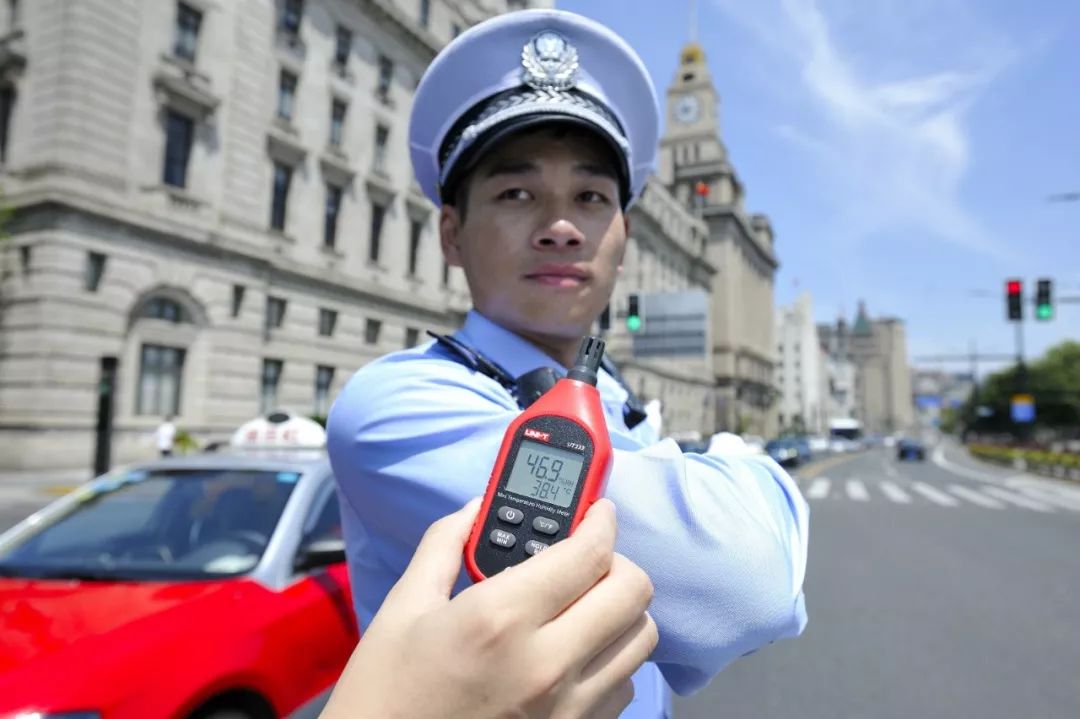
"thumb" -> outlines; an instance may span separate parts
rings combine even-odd
[[[481,498],[474,498],[459,510],[434,522],[424,534],[409,564],[395,589],[409,594],[412,602],[421,601],[446,602],[460,573],[464,548],[481,503]]]

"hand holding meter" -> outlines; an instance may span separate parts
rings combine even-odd
[[[465,550],[465,563],[474,581],[490,577],[567,537],[578,525],[589,508],[603,493],[610,472],[612,451],[596,381],[604,350],[604,341],[592,335],[583,340],[572,370],[511,423],[504,438],[477,518]]]

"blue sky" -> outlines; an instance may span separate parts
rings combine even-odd
[[[819,321],[853,315],[859,299],[865,299],[872,314],[906,319],[909,355],[966,352],[973,339],[981,350],[1012,353],[1015,329],[1004,320],[1003,284],[1006,276],[1019,275],[1033,291],[1036,277],[1054,277],[1056,294],[1080,296],[1080,203],[1049,203],[1049,194],[1080,190],[1080,51],[1075,32],[1080,26],[1080,3],[1064,0],[1019,3],[1008,0],[698,0],[698,34],[720,96],[721,133],[747,192],[747,209],[771,216],[782,266],[777,276],[776,301],[785,304],[802,291],[811,291]],[[594,17],[621,33],[641,54],[662,97],[673,77],[680,49],[689,36],[689,0],[559,0],[558,7]],[[1067,337],[1080,339],[1080,304],[1060,306],[1054,323],[1025,323],[1028,357]],[[967,367],[920,363],[925,366],[960,369]]]

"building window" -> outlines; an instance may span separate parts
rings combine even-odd
[[[449,278],[450,268],[449,264],[445,260],[443,261],[442,280],[442,284],[445,288],[449,283]]]
[[[298,36],[303,14],[303,0],[284,0],[280,22],[280,27],[285,33],[294,38]]]
[[[419,22],[421,26],[427,28],[430,22],[430,0],[419,0]]]
[[[266,309],[266,327],[269,329],[279,328],[283,326],[284,319],[287,307],[287,303],[285,299],[268,295]]]
[[[245,287],[242,285],[233,285],[232,292],[231,317],[236,318],[240,315],[245,294]]]
[[[376,203],[372,202],[371,230],[369,248],[369,260],[373,263],[377,263],[379,259],[381,235],[386,209],[385,207]]]
[[[335,330],[338,314],[336,311],[324,308],[320,308],[319,313],[319,335],[328,337],[332,336]]]
[[[272,229],[284,232],[286,220],[287,203],[292,174],[292,168],[282,163],[275,163],[274,168],[271,220],[270,224]]]
[[[527,8],[527,4],[526,0],[507,0],[507,6],[509,11],[522,10]]]
[[[386,173],[386,161],[389,132],[389,128],[380,124],[375,128],[375,143],[373,157],[373,169],[377,172],[382,173]]]
[[[180,403],[185,350],[181,348],[144,344],[141,349],[139,376],[136,405],[136,415],[180,415]]]
[[[178,323],[188,323],[192,321],[191,317],[181,304],[172,299],[161,297],[155,297],[144,305],[140,313],[140,317]]]
[[[9,141],[10,123],[16,99],[16,93],[15,88],[11,85],[0,86],[0,163],[7,162],[7,152]]]
[[[29,244],[20,246],[20,268],[22,276],[26,277],[30,275],[32,264],[32,250]]]
[[[382,324],[380,320],[368,318],[365,325],[365,344],[374,345],[378,343]]]
[[[326,189],[326,197],[324,211],[324,247],[333,248],[336,242],[336,234],[343,191],[341,187],[331,184],[327,184]]]
[[[88,252],[84,272],[84,289],[90,292],[97,292],[105,269],[106,259],[106,255],[95,252]]]
[[[414,347],[419,343],[419,331],[417,328],[407,327],[405,333],[405,338],[404,347],[407,349]]]
[[[344,122],[347,109],[347,103],[338,99],[332,100],[330,131],[330,146],[337,148],[341,146],[343,133]]]
[[[452,38],[457,38],[461,34],[462,30],[461,26],[457,23],[452,23],[451,28]]]
[[[186,175],[191,151],[193,136],[193,120],[189,117],[169,109],[166,116],[166,138],[163,181],[167,185],[182,188],[186,187]]]
[[[380,55],[378,61],[378,78],[376,92],[377,97],[384,102],[388,102],[394,70],[394,64],[392,60],[384,55]]]
[[[286,70],[281,70],[279,76],[279,87],[277,111],[278,117],[284,120],[291,120],[293,115],[296,89],[298,80],[296,75]]]
[[[19,0],[8,0],[8,16],[9,24],[8,31],[14,31],[20,26],[20,5]]]
[[[278,403],[278,388],[283,368],[283,361],[274,359],[263,359],[261,379],[260,412],[265,415],[277,409]]]
[[[417,269],[420,244],[423,228],[423,223],[413,219],[410,223],[410,239],[408,269],[409,276],[415,276]]]
[[[340,70],[344,70],[347,65],[349,56],[351,52],[352,40],[352,32],[346,27],[340,25],[336,27],[335,40],[335,47],[334,62]]]
[[[202,16],[200,12],[184,2],[180,2],[177,6],[176,24],[173,51],[175,56],[194,64],[196,57],[197,45]]]
[[[330,389],[332,384],[335,371],[333,367],[319,365],[316,369],[315,390],[314,415],[321,417],[325,417],[328,413],[330,402]]]

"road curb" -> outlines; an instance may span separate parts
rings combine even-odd
[[[1024,475],[1032,478],[1049,479],[1060,481],[1075,486],[1080,486],[1080,479],[1070,475],[1068,471],[1062,467],[1052,471],[1028,464],[1019,470],[1018,476]],[[1014,465],[1007,463],[1000,463],[984,459],[973,454],[962,445],[963,451],[963,456],[977,465],[988,468],[1007,469],[1014,469]]]

